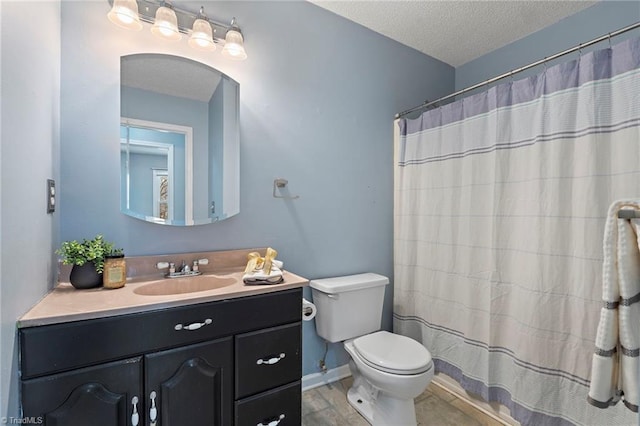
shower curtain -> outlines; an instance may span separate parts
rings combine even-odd
[[[539,75],[498,85],[484,92],[426,112],[414,120],[397,119],[395,149],[394,264],[394,330],[422,342],[432,354],[436,370],[454,378],[466,389],[489,401],[498,401],[510,409],[511,416],[525,425],[638,425],[637,415],[620,404],[603,411],[587,403],[595,336],[602,302],[603,233],[608,206],[616,199],[640,199],[640,39],[634,38],[547,69]]]

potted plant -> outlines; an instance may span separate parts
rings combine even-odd
[[[73,265],[70,277],[70,281],[73,286],[78,289],[83,289],[97,287],[102,284],[102,275],[104,268],[104,261],[106,256],[116,254],[121,254],[123,249],[114,249],[114,244],[109,242],[105,241],[102,235],[98,235],[90,240],[84,239],[81,243],[75,240],[63,242],[60,249],[55,252],[62,257],[63,264]]]

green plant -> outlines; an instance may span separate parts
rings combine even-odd
[[[81,266],[88,262],[92,262],[97,272],[102,274],[104,267],[104,262],[105,256],[124,253],[121,248],[114,248],[114,244],[109,242],[105,241],[102,235],[97,235],[94,239],[90,240],[84,239],[81,243],[75,240],[63,242],[60,249],[56,250],[56,253],[61,256],[64,264],[69,264]]]

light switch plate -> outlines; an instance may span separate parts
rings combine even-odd
[[[51,213],[55,212],[56,200],[56,194],[55,181],[52,179],[47,179],[47,213]]]

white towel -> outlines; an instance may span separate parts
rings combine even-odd
[[[637,412],[640,399],[638,380],[638,365],[640,350],[640,268],[640,239],[640,221],[636,219],[618,219],[618,211],[624,208],[640,209],[640,203],[636,201],[616,201],[609,208],[603,240],[603,305],[596,336],[596,350],[593,357],[591,379],[588,401],[593,405],[602,408],[615,404],[621,397],[627,407]]]
[[[283,263],[277,260],[273,260],[271,270],[269,274],[266,274],[262,269],[258,269],[243,275],[243,280],[245,284],[259,285],[262,284],[276,284],[280,283],[284,280],[283,273],[281,269],[283,267]]]

